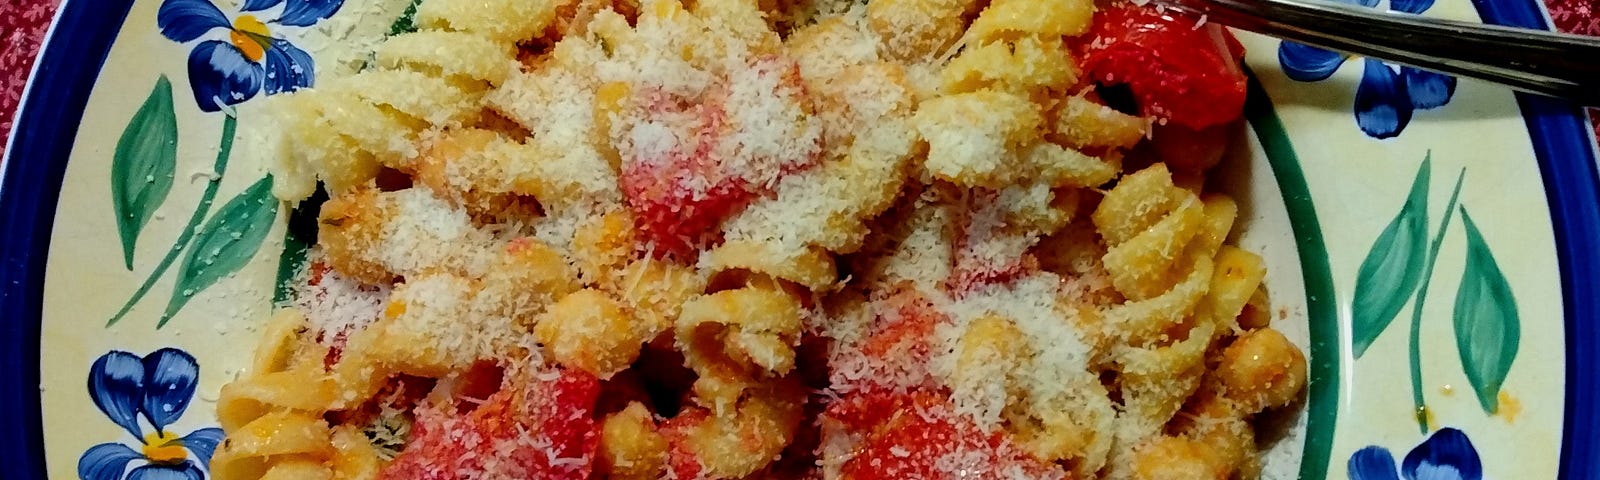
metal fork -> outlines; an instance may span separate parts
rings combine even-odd
[[[1408,14],[1382,11],[1319,0],[1156,0],[1157,4],[1196,15],[1224,25],[1323,48],[1501,84],[1521,91],[1563,98],[1590,105],[1600,105],[1600,38],[1429,18]]]

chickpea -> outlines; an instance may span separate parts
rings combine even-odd
[[[1301,350],[1276,330],[1269,328],[1262,328],[1245,333],[1223,351],[1222,360],[1215,373],[1222,382],[1226,396],[1235,402],[1245,414],[1255,413],[1269,407],[1284,406],[1294,401],[1307,382],[1307,365],[1305,357]]]
[[[734,410],[718,415],[706,410],[696,408],[683,413],[668,422],[667,428],[675,429],[683,435],[683,447],[697,459],[703,468],[702,478],[721,479],[746,478],[772,463],[795,438],[803,417],[806,391],[796,377],[785,378],[748,389]]]
[[[924,59],[939,54],[963,34],[964,14],[978,2],[955,0],[881,0],[868,3],[867,14],[869,28],[878,35],[887,52],[900,60]]]
[[[1234,478],[1257,478],[1259,471],[1259,454],[1255,441],[1254,428],[1241,417],[1201,417],[1185,424],[1176,434],[1211,447],[1215,453],[1220,463],[1235,473]]]
[[[601,427],[599,446],[596,457],[596,471],[600,477],[618,480],[646,480],[659,478],[664,474],[669,442],[660,434],[649,410],[640,402],[632,402],[624,409],[605,418]]]
[[[324,259],[330,268],[345,276],[367,284],[389,284],[396,275],[385,267],[373,252],[377,250],[382,240],[383,225],[393,213],[387,211],[376,188],[354,188],[330,199],[323,206],[319,215],[318,243],[324,252]]]
[[[953,381],[956,388],[975,386],[983,391],[979,397],[986,398],[1002,389],[1007,397],[1016,398],[1020,393],[1012,378],[1031,354],[1024,334],[1011,320],[995,315],[987,315],[974,320],[960,340]]]
[[[582,277],[585,281],[612,288],[621,281],[618,277],[634,255],[633,219],[625,210],[610,213],[580,225],[574,234],[573,249]]]
[[[583,289],[568,295],[549,308],[534,328],[534,333],[552,359],[564,366],[580,369],[605,379],[628,367],[638,356],[645,339],[642,329],[635,328],[633,319],[620,303],[601,291],[590,289]]]
[[[1229,478],[1229,469],[1214,447],[1197,441],[1178,437],[1161,436],[1153,439],[1136,449],[1132,462],[1133,478],[1137,480],[1225,480]]]
[[[482,292],[479,296],[495,314],[506,316],[525,326],[532,326],[540,313],[555,301],[577,290],[580,285],[573,280],[574,275],[561,254],[546,244],[531,238],[520,238],[510,242],[497,257],[482,279]]]

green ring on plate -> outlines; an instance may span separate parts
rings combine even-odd
[[[1310,339],[1307,420],[1299,476],[1303,480],[1321,480],[1326,478],[1337,417],[1340,339],[1332,276],[1321,228],[1300,162],[1279,118],[1255,75],[1247,70],[1248,88],[1245,115],[1268,160],[1283,198],[1294,235],[1306,290]]]

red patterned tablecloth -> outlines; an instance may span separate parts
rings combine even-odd
[[[12,129],[13,115],[45,32],[59,0],[0,0],[0,145],[5,145]],[[1545,0],[1557,28],[1565,32],[1600,36],[1600,0]],[[1591,112],[1597,121],[1596,130],[1600,135],[1600,116]]]
[[[4,148],[12,129],[13,115],[45,32],[60,0],[13,0],[0,2],[0,148]]]
[[[1600,36],[1600,0],[1544,0],[1556,29],[1563,32],[1593,36]],[[1600,137],[1600,107],[1588,109],[1597,137]]]

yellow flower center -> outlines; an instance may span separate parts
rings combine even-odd
[[[242,15],[235,20],[229,39],[244,54],[246,58],[253,62],[259,62],[264,56],[266,39],[269,38],[270,32],[266,25],[251,15]]]
[[[149,462],[157,464],[178,464],[184,462],[187,458],[188,454],[179,436],[173,433],[165,432],[154,432],[146,435],[144,441],[143,454]]]

